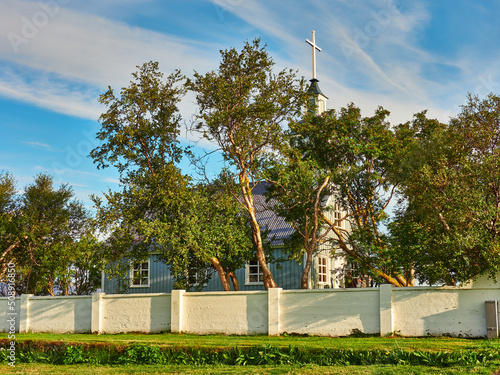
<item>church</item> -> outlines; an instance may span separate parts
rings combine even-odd
[[[160,260],[153,250],[146,261],[131,264],[128,279],[123,280],[113,279],[108,279],[103,270],[102,281],[102,291],[109,294],[127,291],[127,293],[170,293],[174,288],[175,280],[171,274],[168,266]],[[326,243],[319,246],[312,259],[311,269],[309,273],[308,289],[343,288],[346,265],[345,256],[332,256],[331,245]],[[256,207],[257,219],[261,228],[265,229],[272,240],[272,247],[275,259],[279,259],[284,257],[283,249],[284,239],[291,235],[295,229],[268,207],[272,202],[266,202],[264,195],[266,183],[258,183],[252,190]],[[300,289],[300,283],[305,264],[305,254],[303,261],[287,260],[276,264],[270,263],[269,267],[278,286],[284,289]],[[244,267],[236,271],[235,275],[238,281],[239,290],[244,291],[264,290],[263,275],[258,260],[249,260]],[[316,45],[314,30],[312,33],[312,40],[305,39],[312,48],[312,77],[308,92],[316,113],[320,114],[326,110],[326,103],[328,99],[319,88],[319,81],[316,77],[316,52],[322,49]],[[223,287],[217,273],[214,269],[211,274],[198,279],[209,280],[202,285],[198,284],[196,273],[190,280],[192,287],[202,291],[223,291]],[[345,216],[340,207],[335,201],[334,197],[330,196],[325,200],[324,204],[333,208],[329,214],[332,221],[342,229],[349,230],[349,223],[345,220],[338,220]]]

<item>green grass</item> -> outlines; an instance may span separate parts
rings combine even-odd
[[[283,374],[312,375],[321,374],[356,375],[366,374],[379,375],[436,375],[441,374],[452,375],[471,374],[476,375],[483,374],[491,375],[499,366],[464,368],[456,367],[444,368],[417,366],[384,366],[380,365],[368,366],[300,366],[250,366],[246,367],[234,366],[161,366],[157,365],[145,366],[136,365],[120,366],[102,366],[74,365],[64,366],[40,364],[20,364],[13,369],[0,366],[0,373],[19,374],[78,375],[89,374],[102,375],[109,374],[113,375],[132,374],[194,374],[198,375],[213,374]]]
[[[173,350],[189,357],[191,352],[196,356],[196,351],[208,352],[231,348],[238,348],[251,356],[255,356],[255,346],[259,351],[268,346],[273,354],[275,349],[284,353],[290,348],[295,348],[305,353],[305,362],[284,361],[282,365],[241,366],[223,365],[173,365],[187,362],[154,362],[163,364],[142,365],[142,359],[134,363],[101,361],[99,355],[95,355],[89,363],[61,365],[33,356],[34,363],[17,363],[14,369],[4,364],[0,364],[0,373],[27,374],[198,374],[370,374],[384,375],[409,374],[491,374],[500,369],[500,340],[466,339],[453,338],[351,337],[336,338],[326,337],[284,335],[279,337],[257,336],[242,336],[174,334],[170,333],[149,335],[141,334],[96,335],[86,334],[30,334],[16,334],[16,339],[19,350],[26,344],[26,348],[46,347],[51,352],[52,348],[73,346],[90,348],[91,352],[100,348],[110,348],[110,354],[117,347],[125,348],[140,346],[138,354],[141,359],[140,354],[145,346],[153,345],[166,350]],[[306,360],[334,350],[355,353],[353,358],[368,358],[374,354],[380,358],[385,356],[403,359],[399,365],[384,365],[385,361],[360,362],[360,365],[352,366],[353,362],[341,362],[351,365],[320,366],[317,364],[332,364],[340,362],[329,362],[323,363]],[[463,354],[469,358],[477,353],[489,353],[489,357],[475,363],[475,359],[458,362],[454,361],[437,365],[436,359]],[[433,361],[408,361],[408,354],[415,355],[420,356],[429,356]],[[0,339],[7,340],[7,334],[0,334]],[[103,365],[106,363],[123,363],[119,365]],[[200,361],[187,363],[212,363]],[[256,363],[276,363],[274,362],[252,362]],[[63,363],[79,363],[71,361]],[[407,365],[414,362],[414,366]]]
[[[337,338],[312,336],[308,337],[289,335],[274,337],[256,335],[252,336],[200,335],[166,333],[162,334],[127,334],[105,335],[79,334],[48,334],[28,333],[26,334],[16,334],[16,341],[32,340],[51,341],[61,341],[67,343],[108,343],[119,344],[140,343],[163,346],[178,347],[214,348],[237,347],[242,348],[266,344],[281,347],[295,346],[310,349],[321,349],[325,348],[338,349],[369,349],[392,350],[396,349],[417,350],[435,350],[484,349],[500,349],[500,340],[465,339],[441,337],[436,338],[368,337],[343,337]],[[7,339],[8,334],[0,333],[0,339]]]

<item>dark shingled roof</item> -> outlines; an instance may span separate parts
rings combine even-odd
[[[273,211],[271,209],[275,203],[275,199],[271,199],[267,203],[264,194],[268,183],[263,182],[259,182],[252,189],[257,220],[260,226],[262,231],[268,229],[268,238],[272,240],[273,245],[283,245],[283,239],[288,238],[295,230],[286,222],[284,218],[279,216]]]
[[[311,84],[307,92],[311,94],[318,95],[320,95],[319,94],[323,96],[327,99],[329,98],[324,95],[320,89],[318,83],[320,81],[314,78],[310,80]]]

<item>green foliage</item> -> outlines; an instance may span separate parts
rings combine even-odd
[[[179,146],[177,138],[180,132],[180,124],[181,118],[178,112],[177,104],[184,92],[183,87],[177,84],[184,78],[179,71],[175,71],[163,81],[163,74],[159,71],[157,62],[148,62],[139,67],[139,71],[132,74],[134,79],[128,87],[122,88],[119,97],[115,96],[113,89],[109,87],[108,91],[100,96],[100,102],[108,107],[108,111],[100,116],[101,128],[97,135],[98,139],[106,142],[92,151],[90,155],[99,168],[104,168],[112,165],[118,169],[122,182],[127,183],[134,183],[136,171],[140,173],[146,169],[153,174],[157,171],[167,167],[170,163],[179,161],[183,151]]]
[[[301,108],[305,102],[304,81],[297,80],[295,72],[283,70],[275,74],[273,71],[274,63],[264,47],[260,46],[260,40],[256,39],[252,43],[246,42],[241,52],[233,48],[221,52],[221,62],[218,69],[202,75],[195,71],[194,78],[187,81],[187,88],[195,92],[198,108],[194,129],[201,133],[207,139],[216,143],[219,147],[225,159],[236,172],[240,189],[239,200],[242,200],[249,216],[253,239],[256,249],[256,257],[262,269],[266,288],[276,286],[266,261],[260,227],[256,219],[252,189],[261,179],[263,160],[270,154],[280,149],[285,139],[282,127],[283,123],[291,120],[300,114]]]
[[[218,271],[222,271],[227,279],[228,274],[244,266],[246,260],[250,258],[253,248],[247,214],[228,192],[231,187],[227,186],[223,179],[219,179],[209,184],[199,184],[191,187],[189,196],[177,208],[176,212],[169,217],[161,217],[152,221],[141,221],[137,224],[143,229],[147,237],[163,250],[160,256],[166,263],[170,265],[172,274],[176,277],[177,286],[190,290],[203,287],[215,270],[214,266],[221,267]]]
[[[300,114],[301,107],[304,102],[303,81],[297,81],[294,71],[281,70],[278,74],[273,73],[274,62],[265,49],[260,44],[260,40],[256,39],[252,43],[246,42],[241,53],[233,48],[221,52],[222,59],[218,69],[203,75],[195,72],[193,80],[188,80],[187,88],[195,91],[199,108],[195,129],[201,132],[207,139],[215,141],[221,149],[225,158],[239,170],[244,169],[251,173],[256,173],[259,160],[265,154],[269,147],[274,147],[284,140],[281,125]]]
[[[62,356],[62,363],[66,365],[70,364],[83,363],[87,362],[87,358],[84,354],[83,349],[79,346],[75,346],[71,345],[66,347],[65,346],[64,353]]]
[[[14,260],[12,249],[15,248],[20,241],[18,218],[16,214],[16,210],[18,202],[16,198],[16,183],[14,178],[9,172],[0,172],[0,244],[2,251],[0,263],[2,266],[2,278],[5,271],[5,266],[10,261]]]
[[[452,285],[486,274],[493,278],[500,269],[500,162],[500,97],[491,95],[483,100],[469,96],[467,105],[463,106],[462,112],[447,125],[439,124],[421,115],[400,130],[413,133],[413,141],[401,163],[404,182],[402,189],[404,200],[400,207],[397,220],[391,227],[395,247],[402,252],[411,252],[417,275],[421,280]]]
[[[322,217],[330,212],[332,208],[325,205],[325,200],[331,192],[330,175],[319,167],[316,162],[292,148],[283,148],[279,156],[270,158],[263,176],[269,182],[265,193],[267,200],[272,210],[279,216],[285,219],[294,229],[292,235],[284,240],[284,250],[290,259],[302,262],[305,253],[306,258],[300,284],[303,289],[307,289],[313,255],[318,252],[319,246],[327,244],[329,232]]]
[[[120,179],[123,184],[122,191],[106,193],[104,201],[97,197],[93,197],[97,210],[97,217],[101,230],[109,236],[103,248],[106,255],[108,265],[107,269],[110,277],[123,277],[128,274],[129,264],[125,259],[140,261],[146,259],[154,243],[145,241],[145,236],[137,224],[139,220],[152,220],[161,215],[170,216],[175,209],[175,202],[188,193],[189,178],[183,175],[177,165],[185,151],[180,146],[177,138],[180,132],[180,117],[177,106],[184,92],[180,83],[184,78],[178,70],[165,79],[156,62],[144,63],[133,75],[133,79],[128,87],[122,88],[119,96],[115,96],[113,89],[109,88],[107,92],[100,97],[100,102],[106,105],[109,109],[100,116],[101,128],[97,135],[102,142],[100,146],[91,151],[90,155],[99,168],[116,167],[120,174]],[[128,288],[128,279],[122,284]]]
[[[331,243],[334,250],[346,255],[350,260],[358,265],[358,272],[371,275],[379,281],[389,282],[397,286],[405,285],[409,282],[400,275],[405,273],[405,268],[392,253],[384,228],[387,220],[387,208],[392,199],[398,183],[396,178],[397,159],[405,145],[405,139],[400,139],[387,121],[388,111],[378,107],[373,117],[362,117],[360,109],[351,104],[337,112],[333,109],[318,115],[308,114],[303,121],[291,124],[291,146],[299,152],[303,160],[313,164],[319,172],[313,176],[328,176],[330,185],[325,191],[334,197],[346,213],[343,218],[349,224],[344,228],[339,228],[334,220],[328,217],[328,210],[323,207],[320,216],[332,233]],[[313,193],[320,185],[312,178],[313,186],[309,194]],[[296,194],[302,197],[307,197],[304,192]],[[288,203],[289,208],[296,208]]]
[[[14,263],[16,268],[16,293],[53,294],[57,288],[66,294],[75,292],[74,287],[80,292],[90,293],[96,289],[100,280],[99,272],[99,256],[94,251],[92,246],[96,241],[90,216],[81,203],[73,200],[73,190],[67,185],[61,185],[57,190],[53,185],[53,178],[46,174],[37,175],[33,183],[26,186],[20,196],[13,196],[13,180],[7,173],[1,181],[2,202],[1,239],[3,250],[1,262],[3,276],[9,262]],[[79,277],[75,280],[75,273],[79,273]]]
[[[237,366],[292,365],[346,366],[391,365],[429,366],[445,368],[452,366],[481,366],[498,362],[499,350],[495,349],[441,351],[408,350],[400,349],[368,349],[336,348],[310,349],[300,346],[279,347],[267,344],[249,347],[207,348],[185,347],[167,347],[163,346],[135,344],[123,346],[94,346],[90,345],[78,346],[52,342],[49,349],[31,342],[26,345],[21,345],[16,352],[17,363],[38,363],[71,364],[82,363],[108,365],[117,364],[137,364],[188,365],[200,366],[205,365],[233,365]],[[0,362],[8,361],[6,351],[2,348],[0,352]]]
[[[102,250],[107,253],[109,276],[122,278],[124,288],[129,287],[127,277],[129,265],[124,259],[141,261],[147,259],[151,251],[159,253],[159,258],[169,266],[178,286],[194,289],[200,288],[216,267],[225,289],[230,290],[228,275],[243,265],[250,247],[246,217],[235,202],[227,198],[227,188],[219,180],[208,184],[194,184],[190,177],[182,173],[178,165],[183,156],[190,156],[189,150],[181,148],[178,139],[181,120],[177,105],[185,91],[180,82],[184,79],[178,70],[164,79],[156,63],[151,62],[143,65],[133,76],[134,80],[116,97],[111,88],[101,96],[101,102],[108,107],[107,112],[101,115],[101,130],[97,137],[104,142],[90,153],[99,168],[113,166],[118,169],[123,187],[121,192],[108,192],[105,197],[106,202],[94,197],[101,229],[110,235]]]

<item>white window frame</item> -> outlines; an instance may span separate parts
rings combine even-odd
[[[130,287],[133,288],[139,288],[150,287],[151,265],[151,264],[149,257],[147,261],[139,262],[135,262],[131,261],[130,264],[129,278],[130,282]],[[143,263],[147,263],[147,273],[148,271],[147,280],[147,284],[134,284],[134,266],[137,264],[141,265],[139,270],[141,273],[144,271],[142,267]],[[141,275],[140,280],[144,279]]]
[[[318,284],[321,285],[329,285],[329,266],[330,260],[328,256],[320,254],[317,258],[317,266]]]
[[[334,221],[334,225],[335,227],[343,229],[344,227],[343,213],[340,204],[336,203],[334,203],[333,217]]]
[[[199,276],[200,272],[195,272],[193,276],[196,281],[195,283],[188,285],[195,287],[199,286],[203,286],[204,287],[208,285],[209,280],[206,280],[207,277],[209,272],[208,268],[205,268],[205,275]],[[203,278],[206,281],[203,283],[201,283],[200,284],[199,279]],[[188,271],[186,275],[187,279],[188,283],[189,283],[189,275]]]
[[[263,273],[260,264],[257,260],[253,261],[248,261],[245,266],[245,285],[263,285]],[[250,280],[252,276],[257,276],[258,281],[252,281]],[[252,267],[254,270],[256,266],[258,271],[259,272],[250,272]]]

